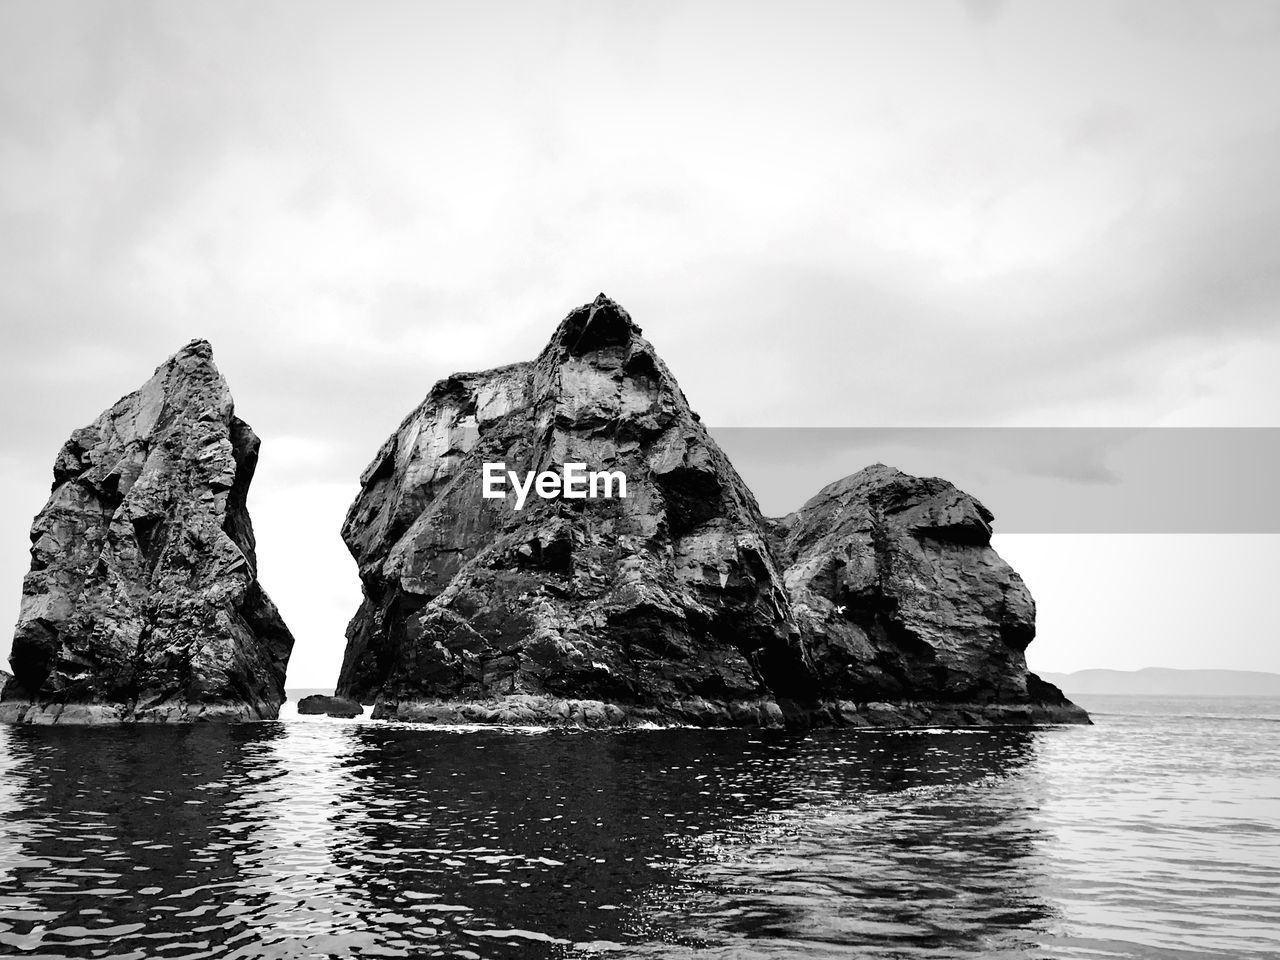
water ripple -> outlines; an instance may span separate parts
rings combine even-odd
[[[1275,704],[1116,701],[1102,702],[1097,727],[1050,730],[775,733],[681,730],[566,734],[549,731],[446,730],[307,720],[225,727],[72,730],[0,728],[0,952],[29,957],[299,958],[304,957],[1011,957],[1271,957],[1280,953],[1280,795],[1275,774],[1280,757]]]

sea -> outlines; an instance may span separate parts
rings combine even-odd
[[[672,729],[613,732],[419,727],[302,717],[288,704],[280,721],[228,726],[93,728],[0,728],[0,955],[20,957],[203,958],[420,957],[493,958],[1280,958],[1280,700],[1095,696],[1082,698],[1096,725],[1034,729],[778,732]]]

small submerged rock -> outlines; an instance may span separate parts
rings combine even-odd
[[[317,694],[305,697],[298,701],[297,709],[299,714],[310,716],[326,715],[331,717],[348,719],[361,716],[364,712],[363,706],[357,702],[344,697],[330,696]]]
[[[246,502],[258,457],[259,439],[235,414],[230,390],[214,364],[210,344],[197,339],[174,355],[137,391],[123,398],[88,426],[74,432],[55,460],[53,491],[31,528],[31,566],[23,584],[23,597],[10,660],[14,676],[0,695],[0,721],[39,723],[274,719],[284,698],[284,678],[294,639],[258,581],[255,540]]]

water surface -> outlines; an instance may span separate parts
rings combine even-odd
[[[1097,726],[1043,730],[777,733],[681,730],[585,733],[439,730],[301,718],[229,727],[105,729],[0,728],[0,954],[34,957],[892,957],[1275,957],[1280,948],[1280,701],[1091,698]]]

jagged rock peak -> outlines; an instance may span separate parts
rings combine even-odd
[[[623,307],[601,292],[591,303],[585,304],[570,312],[561,322],[547,347],[547,351],[563,352],[575,356],[580,356],[610,345],[625,346],[641,336],[642,330]]]
[[[33,722],[180,721],[190,719],[252,719],[274,717],[284,697],[284,676],[293,639],[257,579],[256,545],[246,503],[261,444],[249,425],[235,416],[231,392],[214,363],[209,341],[197,338],[171,356],[140,389],[124,397],[87,426],[73,432],[55,460],[51,498],[32,523],[31,569],[24,580],[22,605],[10,659],[15,679],[4,688],[0,719]]]
[[[688,405],[673,377],[624,309],[604,295],[568,313],[536,360],[443,380],[387,440],[363,477],[342,533],[360,569],[365,598],[353,621],[337,693],[375,704],[375,716],[417,717],[434,702],[519,697],[551,698],[559,711],[571,700],[590,698],[677,718],[727,718],[733,709],[757,713],[812,672],[789,625],[788,602],[754,498]],[[619,471],[626,476],[626,497],[531,499],[522,506],[482,496],[482,467],[495,462],[520,475],[582,462],[592,471]]]

